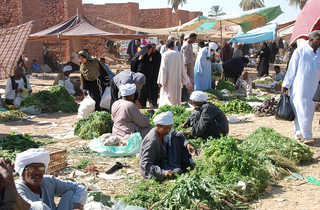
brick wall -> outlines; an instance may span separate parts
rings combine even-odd
[[[0,0],[0,28],[7,28],[12,27],[18,25],[22,23],[22,5],[21,0]]]

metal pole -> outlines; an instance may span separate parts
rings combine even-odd
[[[222,21],[221,20],[219,21],[220,27],[221,32],[220,30],[220,35],[221,41],[220,39],[221,43],[221,48],[223,44],[223,38],[222,25]]]

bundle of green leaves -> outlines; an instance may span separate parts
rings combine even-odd
[[[235,87],[233,83],[229,81],[221,80],[219,80],[219,81],[216,88],[217,90],[221,90],[226,89],[232,92],[233,91],[235,90]]]
[[[224,103],[220,106],[219,107],[224,113],[229,114],[235,114],[246,113],[250,113],[254,110],[253,109],[247,102],[239,100],[240,99],[237,99],[229,101],[225,103]]]
[[[173,123],[173,128],[177,130],[180,130],[179,127],[180,126],[185,122],[191,113],[190,111],[186,111],[186,108],[182,106],[173,105],[175,106],[164,105],[166,106],[163,106],[154,114],[152,118],[151,123],[153,123],[153,121],[154,117],[161,113],[169,111],[172,112],[173,116],[174,124]]]
[[[106,133],[111,133],[112,131],[113,121],[112,123],[111,115],[107,112],[104,111],[100,112],[96,112],[92,113],[85,118],[80,120],[79,121],[75,123],[74,127],[75,127],[74,131],[74,135],[81,137],[83,139],[91,139],[96,138]]]
[[[1,123],[5,122],[16,121],[22,120],[23,118],[27,116],[26,114],[18,110],[11,110],[4,112],[0,112],[0,121]]]
[[[43,113],[51,113],[56,112],[60,110],[63,112],[68,113],[73,113],[77,112],[78,106],[74,99],[67,91],[64,86],[60,85],[57,85],[50,88],[50,91],[44,90],[46,91],[41,91],[32,95],[32,96],[25,98],[22,102],[21,106],[26,107],[35,105],[36,106],[40,108]]]
[[[255,154],[260,161],[264,161],[266,166],[267,166],[270,174],[275,178],[280,178],[282,175],[287,173],[285,169],[295,170],[296,164],[304,162],[311,161],[313,154],[311,150],[307,146],[300,143],[293,139],[282,136],[273,129],[265,127],[261,127],[258,129],[245,139],[245,141],[241,144],[241,148],[250,151]]]
[[[30,148],[38,148],[46,143],[43,142],[34,140],[30,135],[26,134],[19,134],[11,133],[10,135],[3,137],[0,141],[0,157],[6,157],[12,159],[10,160],[14,160],[16,156],[16,154],[24,151]]]

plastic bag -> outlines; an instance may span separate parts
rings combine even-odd
[[[80,105],[78,109],[78,113],[77,117],[78,119],[82,119],[86,117],[91,113],[95,111],[95,106],[96,102],[88,95],[89,96],[86,96],[84,100],[80,103]]]
[[[293,121],[295,119],[295,115],[290,101],[290,97],[287,94],[283,93],[280,98],[280,100],[277,106],[276,111],[276,119],[289,121]]]
[[[26,107],[24,107],[20,108],[20,111],[26,113],[26,114],[37,115],[41,114],[41,109],[38,107],[34,105]]]
[[[110,111],[111,95],[111,89],[110,87],[106,87],[106,88],[103,95],[101,99],[100,106],[102,108],[106,109]]]
[[[13,104],[14,102],[14,106],[18,107],[22,104],[20,103],[25,99],[23,97],[19,96],[17,96],[14,100]]]
[[[137,132],[137,133],[132,134],[126,142],[127,142],[127,146],[105,146],[101,140],[96,138],[91,141],[90,142],[88,146],[91,150],[108,157],[120,157],[131,156],[135,155],[140,152],[140,151],[142,140],[141,134]]]
[[[118,202],[118,203],[113,206],[112,205],[112,210],[146,210],[148,209],[144,208],[136,206],[130,206],[125,204],[121,201]]]

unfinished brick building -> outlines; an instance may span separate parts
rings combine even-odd
[[[77,14],[86,16],[92,24],[101,29],[109,32],[126,33],[134,33],[134,32],[97,20],[98,17],[129,25],[151,28],[164,28],[178,25],[180,20],[182,24],[202,14],[202,12],[192,12],[180,10],[173,14],[170,8],[154,9],[140,9],[138,3],[107,3],[102,5],[86,4],[82,4],[82,0],[0,0],[0,28],[7,28],[21,24],[31,20],[35,21],[32,31],[34,33],[47,28],[65,20]],[[42,47],[44,42],[28,42],[24,54],[29,58],[29,62],[35,58],[42,63]],[[104,40],[82,40],[82,46],[91,49],[95,44],[95,50],[99,52],[98,57],[104,49],[103,44]],[[62,52],[64,61],[68,60],[72,51],[72,42],[66,41],[62,43]],[[59,46],[57,42],[45,42],[49,47],[58,54],[59,50]]]

